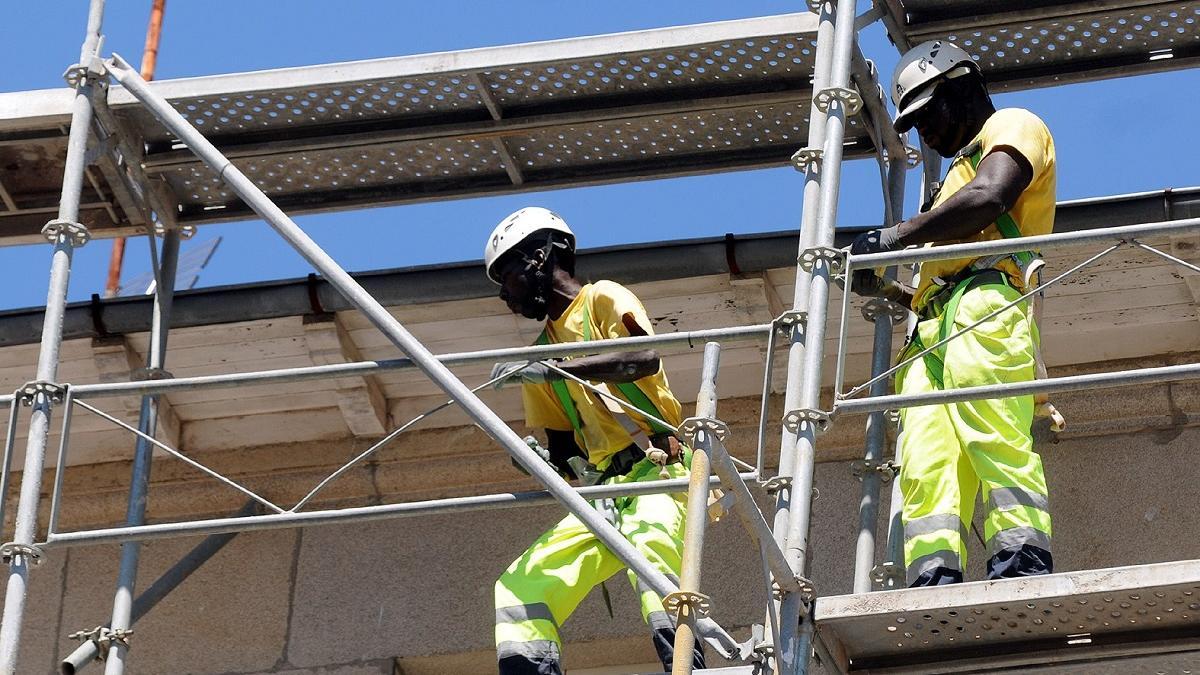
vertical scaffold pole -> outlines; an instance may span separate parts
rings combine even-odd
[[[772,523],[775,541],[781,549],[785,548],[794,491],[792,481],[795,471],[796,434],[785,426],[782,430],[781,448],[775,485],[768,483],[768,489],[775,490],[775,511]],[[808,163],[805,173],[798,254],[813,246],[817,225],[817,211],[823,174],[820,161]],[[806,333],[802,322],[791,322],[784,401],[784,411],[800,408],[800,385],[802,381]],[[833,6],[831,2],[820,2],[814,59],[813,92],[828,86],[833,38]],[[820,150],[824,145],[826,113],[813,102],[810,109],[807,150]],[[810,276],[797,266],[794,288],[793,312],[803,312],[807,310]],[[767,611],[764,625],[771,625],[774,616],[782,616],[783,603],[779,603],[774,612]],[[772,651],[777,654],[784,652],[795,653],[795,645],[777,644]],[[791,616],[795,619],[801,609],[799,597],[791,599]],[[794,639],[793,632],[779,635],[781,643],[787,635]]]
[[[86,158],[87,143],[93,115],[92,98],[96,85],[92,68],[98,56],[104,0],[91,0],[85,39],[82,45],[75,89],[62,188],[57,220],[47,231],[56,232],[38,362],[36,380],[51,385],[56,381],[70,271],[74,248],[86,241],[84,231],[78,221]],[[0,629],[0,675],[15,673],[27,592],[29,567],[36,553],[32,546],[36,536],[42,477],[53,402],[51,393],[43,387],[35,392],[30,402],[32,408],[13,539],[6,547],[10,568]]]
[[[820,410],[821,374],[832,260],[816,255],[810,272],[798,267],[797,278],[810,274],[807,301],[797,293],[795,301],[797,309],[808,309],[804,325],[804,346],[797,350],[795,342],[789,357],[788,393],[799,394],[791,398],[800,404],[787,410]],[[805,575],[808,563],[808,534],[811,514],[813,474],[815,467],[815,440],[818,430],[816,420],[800,420],[795,426],[795,434],[785,436],[780,458],[791,454],[793,499],[787,516],[785,552],[794,572]],[[820,165],[821,178],[815,230],[811,241],[813,247],[833,248],[846,120],[846,100],[836,95],[827,97],[828,105]],[[780,642],[776,651],[778,670],[782,675],[806,674],[812,645],[813,628],[799,593],[788,593],[782,598]],[[828,81],[823,89],[815,91],[815,99],[825,90],[832,94],[848,89],[851,60],[855,42],[855,0],[841,0],[835,5],[832,43],[821,44],[819,34],[818,55],[823,48],[830,50]],[[799,373],[791,361],[802,357]],[[806,199],[805,211],[814,204]],[[822,18],[828,10],[822,7]]]
[[[688,492],[683,555],[679,587],[681,593],[699,594],[701,565],[707,520],[712,432],[708,430],[698,430],[693,444]],[[692,671],[692,655],[696,639],[695,624],[697,608],[683,603],[678,617],[674,647],[673,675],[690,675]],[[716,379],[719,367],[720,345],[715,342],[707,342],[704,349],[700,386],[696,406],[696,418],[714,418],[716,413]]]
[[[493,411],[486,405],[309,236],[160,95],[155,92],[126,61],[114,54],[108,65],[109,72],[161,122],[207,165],[257,214],[326,278],[329,283],[410,359],[419,370],[458,403],[469,417],[508,452],[567,509],[572,513],[649,588],[664,597],[678,590],[677,586],[660,571],[615,528],[545,462]],[[709,617],[697,622],[698,630],[729,655],[737,648],[737,642]]]
[[[853,592],[864,593],[872,590],[872,576],[876,551],[876,537],[883,470],[882,465],[887,438],[888,415],[882,411],[869,414],[866,425],[864,463],[862,479],[862,492],[859,510],[859,530],[856,545]],[[872,313],[874,325],[871,377],[876,377],[890,366],[894,317],[888,309],[889,303],[877,303]],[[890,227],[902,219],[907,158],[893,152],[887,167],[887,194],[883,195],[887,202],[885,224]],[[871,396],[887,394],[887,378],[872,385],[870,392]],[[897,271],[894,267],[888,269],[887,274],[894,277]]]
[[[151,375],[164,369],[181,234],[177,228],[168,228],[164,234],[155,288],[150,345],[147,356],[148,371]],[[126,631],[132,627],[133,601],[140,555],[140,541],[122,543],[120,564],[110,626],[111,631]],[[139,436],[136,444],[127,507],[126,526],[136,526],[144,524],[153,447],[145,438]],[[142,397],[138,430],[151,436],[155,436],[159,414],[159,395],[148,395]],[[129,650],[128,640],[114,640],[106,660],[105,675],[122,675]],[[151,230],[147,236],[155,237]]]

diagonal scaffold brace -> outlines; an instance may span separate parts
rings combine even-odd
[[[544,486],[654,592],[664,597],[678,590],[677,586],[636,550],[628,540],[531,450],[507,424],[425,348],[409,331],[347,273],[246,176],[144,80],[134,68],[115,53],[105,64],[110,75],[118,81],[207,165],[258,215],[272,227],[429,378],[460,404],[475,423],[502,446]],[[728,656],[736,654],[738,643],[711,618],[697,622],[697,629],[715,649]]]

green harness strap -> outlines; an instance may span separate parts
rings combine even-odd
[[[635,383],[616,383],[617,388],[633,406],[644,413],[661,419],[662,415],[650,399]],[[574,430],[582,436],[582,425],[578,412],[564,380],[551,380],[552,388]],[[584,341],[592,341],[593,335],[590,320],[590,310],[586,300],[583,307],[583,333]],[[654,434],[673,433],[669,429],[645,416],[645,421],[649,424]],[[549,337],[545,328],[535,343],[541,345],[549,344]]]
[[[1019,226],[1009,212],[1005,212],[998,217],[994,223],[1003,237],[1007,239],[1019,238],[1022,236]],[[1034,259],[1034,253],[1027,251],[1012,253],[1020,263],[1022,267],[1028,266]],[[982,158],[982,149],[977,147],[970,156],[970,161],[973,169],[977,170]]]

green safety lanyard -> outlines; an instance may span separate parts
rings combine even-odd
[[[646,394],[634,383],[615,383],[616,387],[633,406],[644,413],[661,419],[662,417],[657,408]],[[571,397],[565,380],[551,380],[551,386],[574,430],[582,437],[582,423],[575,404]],[[583,338],[584,342],[593,340],[589,306],[585,297],[583,308]],[[651,427],[655,434],[672,433],[669,429],[647,417],[646,421]],[[540,345],[549,344],[549,335],[544,329],[536,341]]]

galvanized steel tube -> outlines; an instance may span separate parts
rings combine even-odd
[[[17,546],[26,547],[32,545],[36,535],[42,476],[53,401],[46,393],[39,393],[34,397],[22,475],[13,542]],[[74,247],[70,232],[63,229],[57,237],[52,258],[48,293],[36,377],[38,381],[52,383],[56,381],[70,271]],[[86,159],[87,143],[93,115],[91,99],[95,86],[85,77],[81,77],[74,96],[61,195],[57,220],[69,223],[77,223]],[[30,556],[19,552],[12,556],[0,630],[0,673],[7,675],[16,671],[27,590]],[[105,0],[91,0],[86,35],[80,54],[80,64],[86,67],[98,49]]]
[[[165,99],[153,92],[134,70],[118,56],[114,55],[112,69],[114,76],[164,124],[207,164],[261,217],[265,220],[384,334],[411,359],[422,372],[447,392],[480,427],[508,451],[603,543],[649,587],[662,597],[677,590],[676,586],[577,493],[547,464],[540,459],[505,422],[462,383],[303,231],[238,169],[180,115]],[[705,634],[721,638],[730,648],[737,643],[713,622],[702,622],[700,628]]]
[[[177,229],[169,229],[164,234],[155,289],[155,300],[147,365],[151,370],[164,368],[181,235]],[[132,626],[133,596],[136,585],[141,543],[135,541],[122,544],[117,586],[114,598],[110,627],[115,630],[127,630]],[[127,505],[126,526],[136,526],[144,524],[149,479],[154,447],[140,436],[136,443]],[[143,395],[138,427],[142,433],[153,436],[158,424],[159,404],[158,395]],[[122,675],[128,650],[127,643],[116,640],[109,651],[105,664],[105,675]]]

